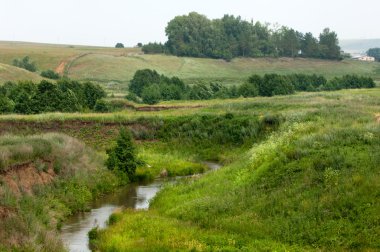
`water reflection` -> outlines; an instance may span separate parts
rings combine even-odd
[[[118,208],[148,209],[150,200],[154,197],[161,188],[163,184],[168,182],[172,183],[179,178],[176,178],[167,180],[158,179],[151,183],[143,185],[131,185],[106,196],[100,198],[91,204],[91,211],[83,213],[79,213],[74,215],[67,220],[61,231],[61,236],[64,243],[70,252],[88,252],[92,251],[88,247],[88,232],[93,228],[97,226],[100,228],[106,227],[106,223],[110,215]],[[215,170],[221,167],[219,164],[204,162],[210,169],[210,171]]]
[[[100,198],[93,203],[91,207],[93,209],[89,212],[79,213],[69,218],[65,223],[61,231],[62,240],[69,250],[73,252],[89,252],[88,243],[88,232],[93,228],[97,226],[104,228],[109,217],[116,209],[121,207],[137,209],[147,209],[149,206],[149,202],[158,192],[164,181],[162,180],[158,180],[148,185],[132,185],[122,189],[112,194]]]

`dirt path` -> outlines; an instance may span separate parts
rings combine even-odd
[[[56,72],[60,75],[62,76],[67,75],[69,74],[69,70],[72,65],[75,61],[92,53],[81,53],[83,54],[76,55],[62,61],[60,63],[56,68],[55,71]]]
[[[377,123],[380,123],[380,113],[376,114],[375,113],[375,118]]]

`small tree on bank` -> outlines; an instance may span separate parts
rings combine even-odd
[[[120,128],[119,135],[115,146],[107,151],[108,157],[106,164],[107,168],[113,171],[121,172],[127,175],[130,181],[133,180],[137,166],[138,162],[136,155],[136,149],[133,140],[132,135],[130,131],[124,128]]]

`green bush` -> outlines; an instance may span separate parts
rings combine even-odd
[[[141,95],[142,100],[144,103],[152,105],[158,103],[162,98],[160,87],[159,88],[158,84],[153,84],[145,87],[144,88]]]
[[[94,109],[96,102],[106,96],[105,92],[99,85],[95,85],[89,82],[83,84],[78,82],[65,79],[59,80],[57,84],[44,80],[36,84],[30,81],[22,81],[17,83],[8,82],[0,87],[0,113],[5,113],[14,112],[22,114],[35,114],[39,113],[60,111],[61,112],[75,112],[80,111],[85,108]]]
[[[50,70],[43,71],[41,72],[41,76],[47,78],[51,79],[56,80],[60,78],[60,75],[52,70],[48,69]]]
[[[109,112],[110,110],[109,104],[103,99],[98,99],[100,100],[97,100],[95,105],[94,107],[94,111],[104,113]]]
[[[21,59],[14,59],[13,61],[13,65],[17,67],[25,69],[31,72],[36,72],[37,70],[37,68],[35,62],[31,62],[29,56],[25,56],[24,58],[20,60]]]
[[[116,145],[112,148],[107,150],[108,158],[106,162],[107,169],[117,172],[121,172],[127,175],[131,182],[134,178],[135,173],[138,163],[139,163],[136,155],[136,148],[133,142],[132,133],[124,128],[121,128],[118,137],[116,141]]]

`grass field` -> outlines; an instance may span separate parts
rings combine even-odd
[[[197,110],[209,113],[231,112],[260,117],[268,113],[283,118],[280,127],[263,139],[234,153],[234,157],[221,170],[206,175],[199,179],[189,179],[183,183],[167,186],[154,200],[149,211],[137,212],[129,211],[116,213],[112,218],[112,224],[108,229],[98,232],[93,244],[101,251],[275,251],[319,251],[360,250],[377,251],[380,247],[379,193],[380,141],[380,88],[369,90],[349,90],[268,98],[248,99],[244,102],[236,101],[220,102]],[[179,146],[175,141],[167,143],[181,149],[186,141],[180,141]],[[204,145],[195,144],[195,152]]]
[[[21,58],[27,55],[31,57],[31,60],[36,61],[39,70],[53,69],[76,80],[91,80],[102,84],[114,91],[121,90],[125,91],[129,82],[136,70],[148,68],[156,70],[160,73],[170,76],[177,76],[183,79],[189,84],[205,81],[217,81],[224,84],[240,84],[246,80],[249,75],[256,74],[274,73],[285,74],[290,73],[321,74],[329,78],[353,73],[370,76],[380,81],[380,64],[346,60],[341,62],[312,59],[270,58],[247,59],[243,58],[238,58],[228,62],[221,60],[180,57],[161,55],[144,55],[139,48],[129,48],[121,49],[98,47],[42,44],[15,42],[0,42],[0,63],[11,64],[14,58]],[[7,79],[16,80],[18,76],[6,75],[0,71],[0,81]]]
[[[44,79],[38,75],[38,74],[30,72],[26,70],[22,69],[9,65],[0,63],[0,83],[3,83],[7,81],[29,80],[38,81]]]

